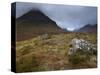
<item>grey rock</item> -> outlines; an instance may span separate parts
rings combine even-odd
[[[88,51],[92,53],[92,52],[97,51],[97,48],[91,43],[83,39],[79,39],[76,38],[72,39],[72,40],[70,44],[73,46],[69,49],[68,55],[69,54],[70,55],[74,53],[79,49],[83,51],[88,52]]]

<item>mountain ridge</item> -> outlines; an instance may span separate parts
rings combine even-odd
[[[56,23],[57,22],[55,22],[52,20],[47,16],[45,14],[38,10],[32,10],[27,13],[23,15],[17,19],[16,19],[17,33],[17,39],[21,39],[19,38],[23,39],[24,36],[24,38],[27,37],[26,39],[31,36],[32,37],[37,34],[52,33],[61,33],[66,32],[64,30],[59,27]]]
[[[92,24],[88,24],[84,26],[79,29],[76,29],[75,32],[97,32],[97,24],[91,25]]]

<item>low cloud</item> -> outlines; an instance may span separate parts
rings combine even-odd
[[[97,22],[97,9],[96,7],[84,6],[65,5],[61,5],[47,4],[30,3],[17,3],[16,6],[16,18],[17,18],[26,13],[32,9],[37,10],[37,9],[42,11],[43,13],[56,22],[59,27],[64,28],[71,30],[72,30],[82,27],[87,24],[96,24]]]

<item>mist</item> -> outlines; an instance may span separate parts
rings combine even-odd
[[[64,5],[50,4],[34,3],[27,3],[21,2],[17,2],[16,5],[16,18],[17,18],[23,15],[31,10],[39,10],[49,17],[51,19],[56,22],[57,25],[62,28],[67,29],[71,31],[75,30],[76,29],[80,28],[86,25],[86,24],[90,24],[92,25],[97,24],[97,7],[88,6],[84,6],[70,5]]]

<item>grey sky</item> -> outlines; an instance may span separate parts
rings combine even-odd
[[[62,28],[67,28],[68,30],[72,30],[77,29],[84,26],[84,25],[89,24],[96,24],[97,22],[97,9],[96,7],[84,6],[65,5],[61,5],[47,4],[30,3],[17,3],[16,6],[16,18],[17,18],[26,13],[32,9],[36,9],[36,10],[38,9],[42,11],[43,13],[56,22],[57,25]]]

